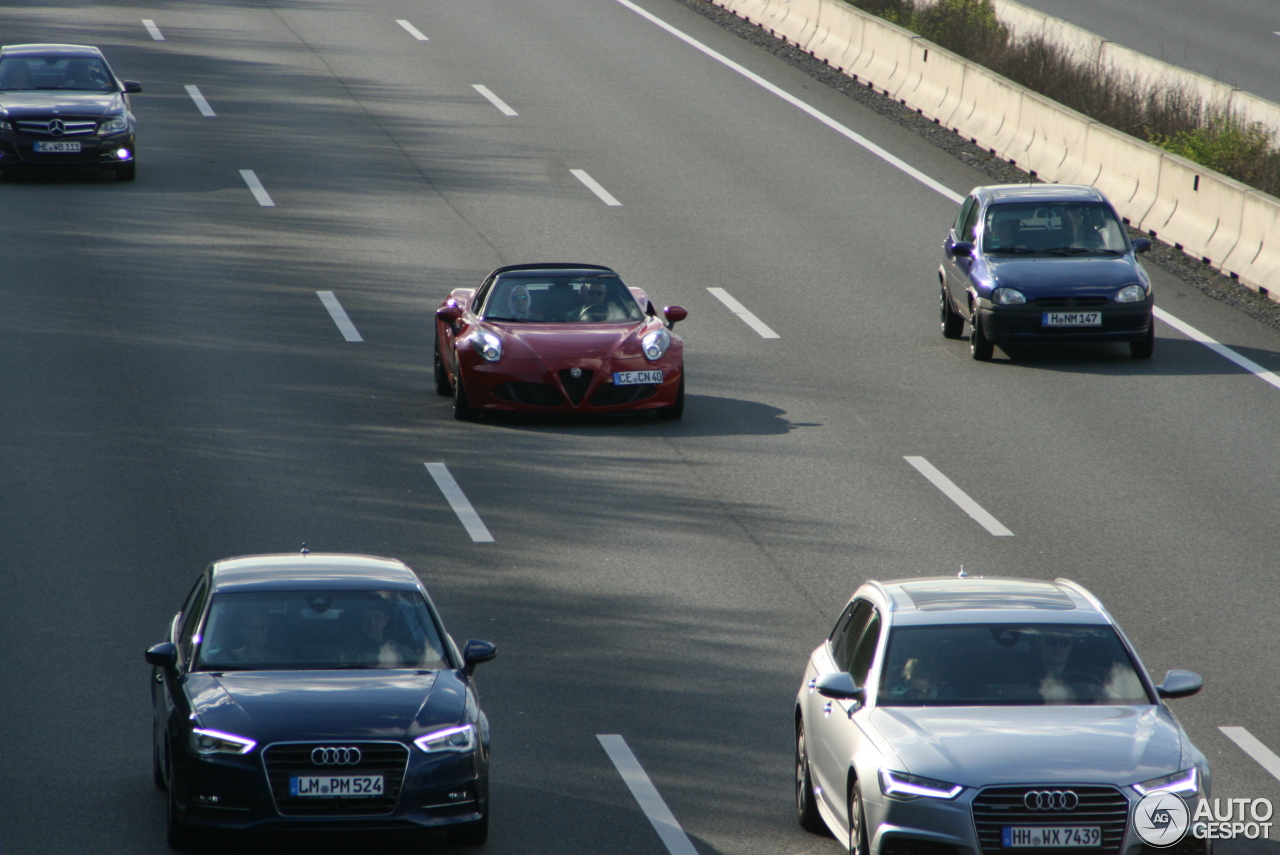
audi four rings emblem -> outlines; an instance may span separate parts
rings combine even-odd
[[[1033,811],[1065,811],[1074,810],[1079,804],[1079,796],[1072,790],[1043,790],[1041,791],[1028,791],[1024,797],[1024,804],[1027,809]]]
[[[356,747],[317,747],[310,753],[313,764],[321,766],[344,765],[355,765],[359,763],[362,757],[360,749]]]

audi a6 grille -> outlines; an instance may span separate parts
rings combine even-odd
[[[580,376],[576,377],[571,374],[572,369],[564,369],[559,372],[560,379],[571,401],[575,406],[581,403],[591,382],[593,374],[591,370],[581,370]]]
[[[601,407],[633,403],[652,397],[658,390],[658,386],[645,384],[616,386],[612,384],[604,384],[592,394],[589,402],[592,406]]]
[[[326,742],[315,743],[273,744],[263,752],[266,774],[279,814],[286,816],[369,816],[390,814],[396,806],[403,783],[408,761],[408,748],[400,743]],[[290,796],[290,778],[297,776],[340,775],[380,775],[384,778],[384,792],[381,796],[359,797]],[[353,758],[348,750],[353,748],[359,751],[359,762],[350,762]],[[318,749],[322,764],[313,763],[313,753]],[[328,753],[323,749],[338,749]]]
[[[25,121],[19,121],[15,124],[22,134],[46,137],[57,139],[62,138],[88,136],[94,134],[97,128],[97,123],[93,121],[53,119],[55,120]]]
[[[1095,308],[1103,306],[1107,303],[1109,298],[1104,296],[1088,296],[1086,297],[1056,298],[1041,297],[1034,300],[1038,307],[1047,308]]]
[[[1102,837],[1101,846],[1086,851],[1102,855],[1119,852],[1129,819],[1129,802],[1116,788],[1105,786],[1044,785],[1035,787],[995,787],[982,790],[973,801],[972,808],[977,833],[984,855],[1021,851],[1003,848],[1003,828],[1010,825],[1031,826],[1076,826],[1099,827]],[[1038,855],[1061,855],[1068,852],[1079,854],[1081,850],[1036,849]]]
[[[509,382],[498,386],[492,391],[495,397],[515,403],[539,406],[561,406],[564,402],[563,397],[555,387],[547,384],[522,382]]]

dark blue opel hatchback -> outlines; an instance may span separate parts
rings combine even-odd
[[[470,640],[460,652],[444,628],[422,583],[404,563],[380,557],[304,553],[245,557],[215,562],[200,575],[180,612],[171,621],[167,641],[148,649],[154,717],[153,769],[156,785],[167,790],[169,843],[179,850],[200,842],[201,832],[216,829],[444,829],[456,843],[479,844],[486,840],[488,825],[489,724],[480,706],[472,675],[475,665],[495,658],[493,644]]]
[[[1133,358],[1151,358],[1154,348],[1153,296],[1150,281],[1136,255],[1151,249],[1148,239],[1130,240],[1121,218],[1102,193],[1090,185],[998,185],[975,188],[964,201],[955,222],[943,244],[943,262],[939,269],[941,326],[944,337],[959,339],[968,323],[972,357],[984,361],[992,358],[995,343],[1042,341],[1127,341]]]

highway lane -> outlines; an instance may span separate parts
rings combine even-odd
[[[161,807],[147,780],[141,646],[154,639],[200,563],[223,554],[298,546],[393,552],[423,571],[457,636],[490,634],[504,650],[484,678],[486,703],[503,737],[494,851],[662,850],[594,737],[622,732],[702,852],[834,851],[790,822],[790,739],[785,718],[800,663],[861,577],[954,566],[1078,577],[1105,597],[1155,667],[1191,664],[1212,677],[1207,696],[1178,705],[1232,795],[1275,788],[1214,729],[1241,722],[1277,747],[1255,674],[1275,672],[1265,639],[1266,502],[1275,492],[1264,449],[1276,391],[1169,334],[1151,367],[1089,347],[983,367],[936,334],[932,267],[951,205],[615,5],[575,4],[515,10],[495,4],[432,10],[424,46],[394,23],[413,11],[374,4],[342,17],[326,9],[217,7],[171,24],[162,10],[97,9],[137,65],[154,107],[138,104],[155,136],[136,186],[37,180],[4,185],[0,198],[15,225],[14,266],[58,287],[2,286],[16,319],[4,345],[5,399],[24,402],[4,419],[5,470],[25,473],[24,491],[4,492],[4,518],[20,520],[0,567],[47,566],[59,574],[13,575],[10,601],[25,606],[4,645],[25,655],[5,687],[26,701],[0,718],[5,734],[30,734],[0,797],[0,843],[9,851],[161,851]],[[660,300],[689,305],[690,372],[700,379],[684,423],[451,422],[425,371],[430,311],[441,295],[499,263],[547,253],[610,262]],[[671,3],[649,6],[964,192],[979,176]],[[1277,352],[1274,335],[1190,292],[1176,313],[1265,362]],[[1015,532],[995,540],[901,459],[922,453]],[[491,547],[471,543],[421,465],[444,459],[496,537]],[[40,656],[67,656],[80,638],[95,639],[93,707],[43,676]],[[86,242],[72,223],[86,195],[117,204],[121,236]],[[108,781],[110,823],[95,814],[56,820],[86,774]],[[52,776],[47,758],[71,710],[95,722]],[[782,336],[765,342],[705,290],[724,286]],[[333,289],[366,341],[346,343],[315,295]],[[624,203],[611,211],[567,172],[584,167]],[[57,578],[75,579],[84,592],[56,609],[41,596]],[[521,112],[516,127],[473,91],[484,82]],[[278,206],[261,210],[237,174],[252,167]],[[181,86],[197,82],[219,115],[202,118]],[[218,146],[199,162],[187,153],[214,120]],[[1196,601],[1209,571],[1231,611]],[[315,167],[326,143],[350,155],[333,170]],[[158,48],[139,24],[145,13],[167,33]],[[1197,626],[1195,636],[1158,618],[1172,614]],[[1229,661],[1232,651],[1257,656],[1248,669]]]

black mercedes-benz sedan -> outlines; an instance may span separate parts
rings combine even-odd
[[[478,844],[486,840],[489,820],[488,779],[490,733],[472,677],[475,665],[495,658],[493,644],[472,640],[459,650],[445,629],[426,590],[412,570],[397,560],[357,555],[305,553],[253,556],[218,561],[203,571],[170,626],[167,641],[148,649],[154,717],[153,771],[157,786],[167,790],[168,838],[175,850],[195,845],[208,830],[290,830],[443,829],[455,843]]]
[[[128,94],[143,91],[137,81],[119,81],[97,47],[55,44],[29,44],[0,47],[0,171],[21,167],[97,166],[112,169],[120,180],[132,181],[136,176],[135,118],[132,113]]]

